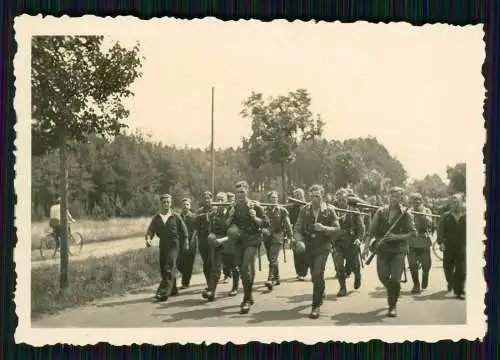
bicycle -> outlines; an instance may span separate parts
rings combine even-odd
[[[54,259],[56,255],[59,250],[60,250],[60,246],[56,247],[55,234],[50,228],[46,231],[46,235],[41,239],[39,248],[40,254],[42,259],[45,259],[44,251],[45,253],[49,250],[54,249],[52,256]],[[81,233],[77,232],[68,233],[68,251],[69,255],[76,255],[80,253],[82,249],[84,243],[84,239]]]

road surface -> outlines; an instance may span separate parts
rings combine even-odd
[[[96,242],[85,244],[79,254],[70,256],[70,261],[81,260],[91,257],[101,257],[116,254],[130,250],[140,249],[145,247],[145,241],[143,236],[141,237],[136,237],[119,240],[110,241]],[[52,252],[50,251],[48,256],[44,259],[37,258],[34,256],[39,256],[39,250],[32,250],[32,268],[51,265],[60,263],[59,252],[53,260],[52,257]],[[153,242],[153,246],[158,245]]]
[[[216,302],[207,302],[200,296],[205,286],[202,274],[193,275],[192,286],[164,303],[152,303],[155,287],[140,289],[124,296],[107,299],[75,309],[64,311],[58,314],[33,321],[32,326],[37,328],[44,327],[135,327],[246,326],[369,325],[411,325],[466,324],[466,301],[455,299],[452,294],[444,292],[445,282],[441,262],[433,258],[433,267],[431,271],[429,287],[422,294],[414,296],[410,292],[412,285],[409,273],[407,283],[402,285],[402,295],[398,304],[398,318],[386,318],[387,307],[385,290],[381,286],[377,278],[375,262],[363,269],[363,282],[360,290],[352,291],[353,278],[348,279],[349,296],[337,299],[338,281],[333,278],[333,264],[331,260],[327,264],[326,296],[320,318],[315,320],[308,319],[311,303],[312,285],[310,281],[299,282],[295,278],[291,251],[287,250],[288,263],[283,264],[283,255],[280,256],[280,268],[282,283],[270,293],[263,285],[267,275],[267,264],[263,256],[263,271],[256,274],[255,304],[248,315],[239,315],[239,305],[242,299],[242,289],[235,298],[227,297],[231,284],[219,284]]]

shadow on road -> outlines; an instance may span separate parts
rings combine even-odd
[[[380,289],[382,290],[376,290],[369,293],[367,294],[373,298],[386,298],[387,296],[387,291],[383,288]],[[412,291],[405,290],[401,290],[400,292],[400,296],[410,296],[415,295],[410,292]]]
[[[258,324],[266,322],[281,321],[288,321],[306,318],[308,317],[308,314],[304,314],[299,312],[310,307],[309,303],[308,305],[301,305],[289,310],[269,310],[257,312],[249,312],[250,319],[245,324]],[[236,318],[239,316],[231,316],[231,318]]]
[[[239,305],[230,305],[232,306],[218,307],[205,307],[193,310],[176,313],[171,314],[169,318],[162,320],[163,323],[173,323],[181,321],[190,320],[203,320],[208,318],[212,318],[227,317],[228,314],[239,313]],[[224,310],[234,309],[234,311],[228,312]],[[156,315],[157,316],[166,316],[161,314]],[[168,305],[173,305],[172,303]]]
[[[119,306],[136,304],[145,303],[152,303],[154,300],[154,296],[149,296],[151,297],[122,301],[110,302],[96,305],[98,308]]]
[[[334,322],[335,325],[343,325],[362,324],[366,324],[371,323],[380,322],[386,317],[386,313],[387,309],[385,308],[382,308],[364,313],[360,312],[355,313],[351,312],[341,313],[331,316],[331,318]]]
[[[413,297],[415,301],[416,300],[420,301],[433,300],[449,300],[454,298],[449,297],[445,296],[449,293],[445,290],[443,290],[437,292],[425,295],[418,295]]]

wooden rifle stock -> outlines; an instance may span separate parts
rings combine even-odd
[[[340,208],[334,206],[334,208],[336,211],[355,214],[366,216],[369,216],[369,214],[363,212],[352,210]],[[298,199],[292,198],[293,197],[288,197],[288,200],[293,201],[291,202],[296,203],[302,205],[306,205],[307,203]]]
[[[357,199],[353,200],[348,200],[348,204],[349,203],[355,206],[368,208],[373,209],[378,209],[382,207],[374,205],[373,205],[360,201]],[[423,213],[421,212],[411,211],[410,209],[409,213],[418,215],[422,215],[436,218],[440,218],[440,215]]]

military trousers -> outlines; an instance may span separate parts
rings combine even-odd
[[[212,254],[211,253],[212,249],[210,245],[208,243],[208,239],[201,239],[200,237],[199,242],[199,246],[198,244],[200,254],[203,264],[203,272],[206,282],[207,286],[208,286],[210,278]]]
[[[293,251],[294,265],[297,276],[305,277],[307,275],[308,271],[309,265],[307,261],[306,254],[305,252],[298,252],[294,250]]]
[[[419,268],[419,263],[421,264],[423,273],[427,273],[430,271],[432,263],[431,256],[431,252],[430,247],[410,247],[408,254],[408,259],[410,271],[414,272],[418,272]]]
[[[282,246],[281,243],[278,243],[269,241],[265,241],[264,244],[269,265],[268,281],[275,281],[280,279],[279,272],[279,264],[278,260],[280,251]]]
[[[164,240],[160,239],[159,246],[159,259],[160,267],[161,281],[158,288],[157,287],[156,295],[160,297],[169,297],[172,293],[172,291],[175,287],[175,283],[177,272],[177,261],[179,250],[179,246],[178,242]]]
[[[404,265],[405,253],[397,252],[382,252],[377,255],[377,271],[379,280],[383,284],[387,291],[387,298],[389,307],[391,308],[395,307],[399,298],[401,286],[400,282],[402,274],[404,270]]]
[[[325,282],[324,275],[326,264],[330,254],[330,250],[322,252],[312,251],[306,251],[306,255],[308,260],[308,264],[311,271],[311,276],[313,285],[312,308],[321,306],[323,297],[325,292]]]
[[[361,266],[360,263],[359,248],[353,244],[342,244],[342,246],[336,246],[334,253],[333,251],[335,268],[337,272],[339,281],[344,283],[348,273],[353,273],[359,275]]]
[[[243,302],[250,301],[254,299],[252,294],[255,275],[255,263],[256,257],[260,247],[257,245],[250,245],[243,243],[237,243],[236,246],[236,250],[237,262],[240,272],[244,293]]]
[[[221,276],[223,266],[225,264],[230,268],[233,285],[232,289],[234,290],[238,288],[239,280],[239,273],[236,261],[236,254],[233,252],[225,252],[223,247],[220,246],[212,249],[213,253],[212,263],[209,283],[208,287],[211,292],[215,293],[218,284]]]

